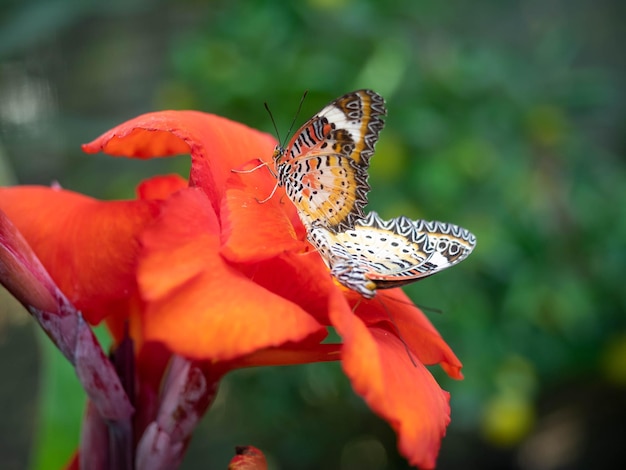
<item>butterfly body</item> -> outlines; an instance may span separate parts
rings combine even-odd
[[[474,235],[459,226],[436,221],[412,220],[404,216],[386,221],[381,219],[375,212],[371,212],[363,219],[357,221],[353,228],[340,231],[333,231],[321,226],[312,226],[308,236],[309,240],[318,251],[339,283],[357,292],[366,298],[374,298],[377,289],[398,287],[432,275],[465,259],[472,252],[476,241]]]
[[[363,209],[367,202],[367,194],[370,188],[367,182],[369,161],[374,151],[374,147],[384,123],[381,117],[387,114],[383,98],[371,90],[359,90],[347,94],[330,103],[300,128],[285,147],[277,146],[273,154],[274,167],[279,186],[284,186],[288,196],[295,205],[302,221],[307,227],[317,224],[332,229],[344,229],[352,226],[355,221],[364,217]]]

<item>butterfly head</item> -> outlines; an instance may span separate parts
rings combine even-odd
[[[279,144],[274,148],[272,159],[273,161],[276,166],[280,164],[282,159],[285,157],[286,151],[285,147],[283,145]]]

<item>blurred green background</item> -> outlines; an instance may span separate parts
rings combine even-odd
[[[273,133],[263,102],[268,102],[284,135],[305,89],[309,91],[299,123],[339,95],[360,87],[373,88],[387,99],[389,116],[371,165],[370,207],[388,218],[399,215],[448,221],[470,228],[479,238],[475,254],[456,268],[405,288],[418,304],[443,310],[429,316],[464,364],[465,380],[455,383],[433,368],[441,385],[452,393],[452,420],[439,457],[439,469],[552,469],[626,468],[626,196],[625,29],[626,3],[618,0],[439,1],[433,0],[306,0],[302,2],[175,0],[3,0],[0,4],[0,182],[47,185],[56,180],[64,187],[102,198],[132,198],[135,184],[149,175],[174,171],[186,175],[190,164],[186,158],[134,161],[82,154],[79,145],[133,116],[153,110],[186,108],[214,112]],[[264,449],[273,469],[407,469],[397,451],[394,433],[353,394],[338,364],[242,371],[230,375],[192,441],[183,469],[225,468],[236,444],[251,444]],[[4,292],[0,298],[0,466],[4,469],[55,469],[68,459],[77,441],[83,398],[74,378],[25,314]]]

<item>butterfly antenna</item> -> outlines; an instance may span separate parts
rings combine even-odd
[[[442,309],[436,308],[434,307],[426,306],[419,304],[415,304],[420,310],[438,314],[442,314],[444,313]]]
[[[281,142],[283,147],[286,143],[287,138],[288,139],[291,134],[294,125],[299,115],[304,101],[308,93],[308,90],[305,90],[302,96],[296,113],[293,119],[288,132],[286,136],[285,142]]]
[[[275,120],[267,102],[264,102],[264,106],[267,111],[269,115],[275,131],[278,142],[281,142],[277,125],[276,124]]]
[[[423,311],[439,314],[443,314],[444,312],[443,310],[435,307],[426,306],[421,304],[414,303],[410,301],[407,301],[391,297],[386,296],[387,300],[395,302],[412,307],[416,307]]]

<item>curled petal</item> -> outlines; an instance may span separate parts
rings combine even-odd
[[[219,210],[219,205],[226,188],[226,180],[232,175],[231,170],[239,168],[246,162],[254,158],[269,158],[276,143],[275,139],[269,135],[250,128],[242,124],[215,115],[193,111],[163,111],[143,115],[128,121],[107,132],[90,143],[83,145],[83,150],[88,153],[96,153],[102,151],[111,155],[139,158],[149,158],[191,153],[192,163],[190,186],[200,186],[209,196],[215,210]]]
[[[429,365],[440,364],[450,377],[457,379],[463,379],[461,371],[462,365],[457,357],[426,316],[401,289],[391,289],[383,291],[379,291],[373,300],[358,302],[355,312],[367,325],[379,325],[386,324],[388,329],[395,332],[399,331],[401,338],[416,357],[424,364]],[[354,302],[355,294],[350,294]]]
[[[145,180],[140,183],[137,188],[137,193],[138,199],[166,199],[175,192],[188,186],[188,181],[177,174],[172,174],[170,175],[162,175],[153,177]]]
[[[348,309],[339,307],[332,310],[331,317],[344,342],[343,357],[343,367],[356,392],[363,397],[371,409],[387,421],[397,433],[399,450],[412,465],[427,469],[434,468],[441,441],[450,419],[449,394],[441,389],[425,366],[418,362],[413,365],[401,340],[384,327],[366,327],[362,320]]]
[[[186,356],[200,359],[227,360],[261,349],[278,345],[290,341],[299,341],[323,328],[316,320],[295,304],[263,288],[221,257],[217,217],[204,193],[197,189],[191,188],[180,192],[169,199],[158,222],[147,230],[143,239],[144,250],[139,268],[139,284],[146,306],[144,326],[145,339],[163,342],[173,351]]]

